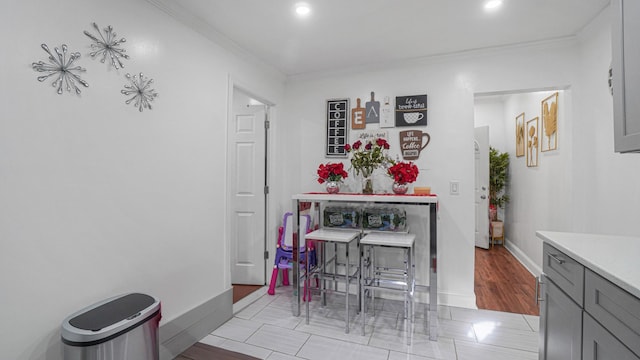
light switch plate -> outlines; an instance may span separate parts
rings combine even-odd
[[[457,180],[453,180],[451,181],[450,182],[450,195],[459,195],[460,193],[460,182]]]

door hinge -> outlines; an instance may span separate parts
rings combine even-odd
[[[270,252],[266,251],[264,253],[264,258],[265,260],[269,259],[269,253]]]
[[[264,193],[265,195],[269,194],[269,187],[267,184],[264,188]]]
[[[270,122],[269,120],[265,120],[264,125],[265,129],[269,130],[268,129],[270,128]]]

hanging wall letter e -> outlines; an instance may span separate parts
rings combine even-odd
[[[352,109],[351,114],[352,125],[352,129],[366,129],[366,109],[361,106],[361,99],[357,97],[357,103],[356,107]]]

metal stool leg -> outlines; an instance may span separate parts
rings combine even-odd
[[[344,244],[345,248],[346,255],[345,274],[345,295],[346,299],[345,304],[346,309],[345,322],[346,326],[345,327],[345,333],[349,334],[349,292],[350,286],[349,263],[349,243]]]

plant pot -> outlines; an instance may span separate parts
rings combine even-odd
[[[497,208],[494,206],[490,206],[489,211],[489,217],[491,221],[496,221],[497,219]]]

